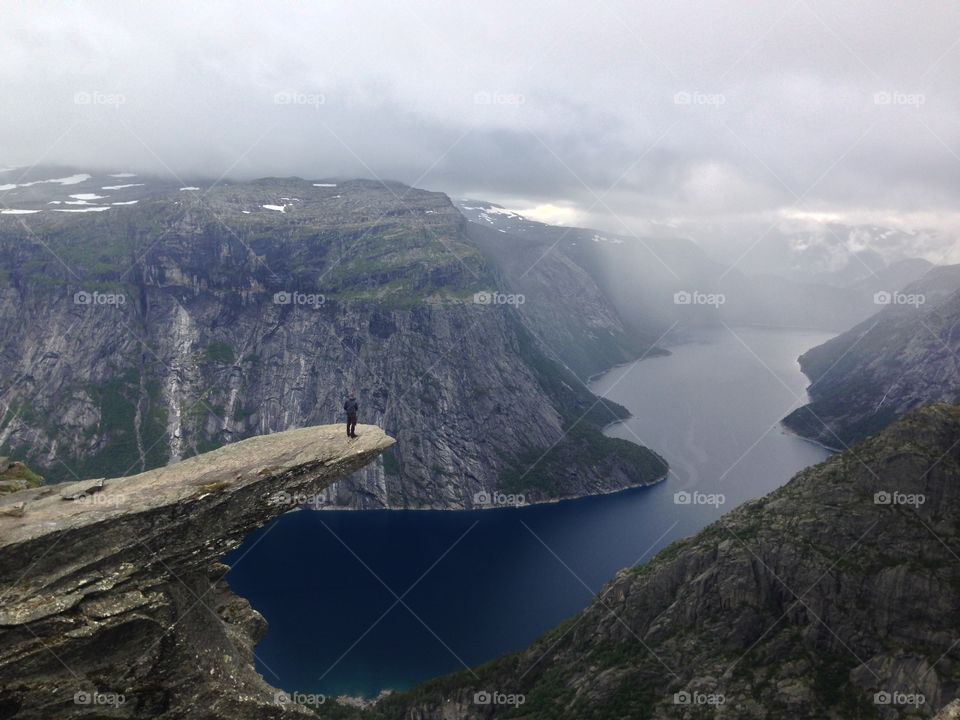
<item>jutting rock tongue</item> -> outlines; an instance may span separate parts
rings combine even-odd
[[[191,717],[202,707],[204,718],[275,717],[283,711],[275,692],[253,668],[253,648],[267,626],[246,601],[232,594],[223,579],[228,569],[218,559],[241,543],[246,535],[342,477],[366,465],[395,442],[376,426],[358,425],[356,440],[346,438],[338,425],[311,427],[251,438],[170,466],[126,478],[100,479],[43,486],[4,495],[0,506],[0,717],[73,717],[99,710],[116,717]]]

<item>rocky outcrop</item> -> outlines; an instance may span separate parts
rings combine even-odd
[[[960,265],[934,268],[922,279],[897,292],[879,290],[877,298],[883,308],[876,315],[837,337],[804,353],[800,358],[801,368],[811,381],[808,391],[812,401],[791,413],[784,421],[785,425],[800,434],[833,448],[843,448],[880,430],[915,407],[936,402],[960,403]]]
[[[32,471],[24,463],[17,461],[13,461],[5,457],[0,457],[0,495],[39,486],[43,482],[43,478]]]
[[[960,566],[955,552],[960,536],[960,406],[935,405],[916,410],[880,434],[801,473],[772,494],[738,508],[693,537],[671,545],[647,565],[622,571],[584,612],[544,636],[528,649],[468,672],[440,679],[378,703],[379,717],[409,720],[438,720],[516,717],[569,719],[726,717],[746,720],[932,717],[960,693]]]
[[[377,458],[395,442],[375,426],[360,425],[356,440],[348,440],[340,426],[309,427],[245,440],[170,466],[123,478],[80,481],[16,492],[0,499],[0,717],[254,718],[309,715],[298,707],[289,707],[253,668],[254,646],[265,631],[265,621],[245,601],[231,593],[225,582],[224,554],[238,547],[247,534]],[[2,512],[16,505],[17,513]]]
[[[44,208],[32,215],[0,217],[0,334],[8,340],[0,351],[0,452],[23,458],[50,480],[123,475],[152,468],[247,437],[336,420],[346,391],[357,391],[363,421],[379,425],[398,439],[398,446],[359,473],[328,488],[323,501],[336,508],[464,508],[508,485],[532,502],[606,492],[655,481],[667,471],[661,458],[628,442],[602,437],[601,427],[626,415],[624,407],[596,398],[544,345],[535,318],[557,317],[547,309],[528,317],[490,293],[500,290],[498,270],[467,235],[465,220],[444,194],[370,181],[323,183],[277,178],[184,191],[154,178],[139,178],[144,187],[116,190],[101,177],[69,186],[72,194],[92,190],[138,201],[92,213],[56,213],[59,185],[43,184],[12,190],[15,206]],[[577,301],[577,314],[617,327],[599,298],[584,290]],[[573,268],[557,268],[556,286],[584,280]],[[601,449],[602,463],[579,451],[586,445]]]
[[[943,708],[936,716],[933,720],[960,720],[960,700],[955,700]]]

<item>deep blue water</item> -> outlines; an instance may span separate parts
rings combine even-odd
[[[828,338],[824,333],[735,328],[668,338],[673,355],[615,368],[592,383],[592,389],[630,408],[635,417],[608,429],[609,435],[642,442],[664,455],[674,469],[668,480],[655,486],[594,498],[526,508],[463,512],[391,511],[302,511],[286,514],[250,537],[230,558],[229,584],[267,618],[270,631],[257,648],[258,668],[270,683],[289,691],[371,696],[385,688],[402,689],[420,681],[477,664],[525,646],[542,633],[582,609],[617,570],[646,560],[672,541],[691,534],[744,501],[774,490],[799,470],[826,457],[826,451],[780,430],[777,421],[804,399],[806,382],[794,360],[800,353]],[[723,505],[675,503],[679,491],[724,494]]]

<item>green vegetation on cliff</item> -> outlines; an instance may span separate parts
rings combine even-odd
[[[36,487],[42,484],[43,478],[21,462],[13,461],[6,457],[0,455],[0,495],[25,489]]]

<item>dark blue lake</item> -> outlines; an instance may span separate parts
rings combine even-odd
[[[807,331],[736,328],[668,337],[673,355],[615,368],[592,382],[592,389],[628,407],[635,417],[608,429],[608,434],[646,444],[666,457],[674,470],[666,482],[607,496],[526,508],[466,512],[400,511],[300,511],[287,514],[255,533],[230,558],[229,584],[267,618],[270,631],[257,648],[257,667],[269,683],[289,691],[371,696],[386,688],[397,689],[523,648],[539,635],[580,610],[619,569],[645,561],[670,542],[693,533],[746,500],[769,493],[801,469],[826,457],[826,451],[782,431],[777,422],[805,399],[806,382],[795,360],[801,352],[827,339],[827,334]]]

